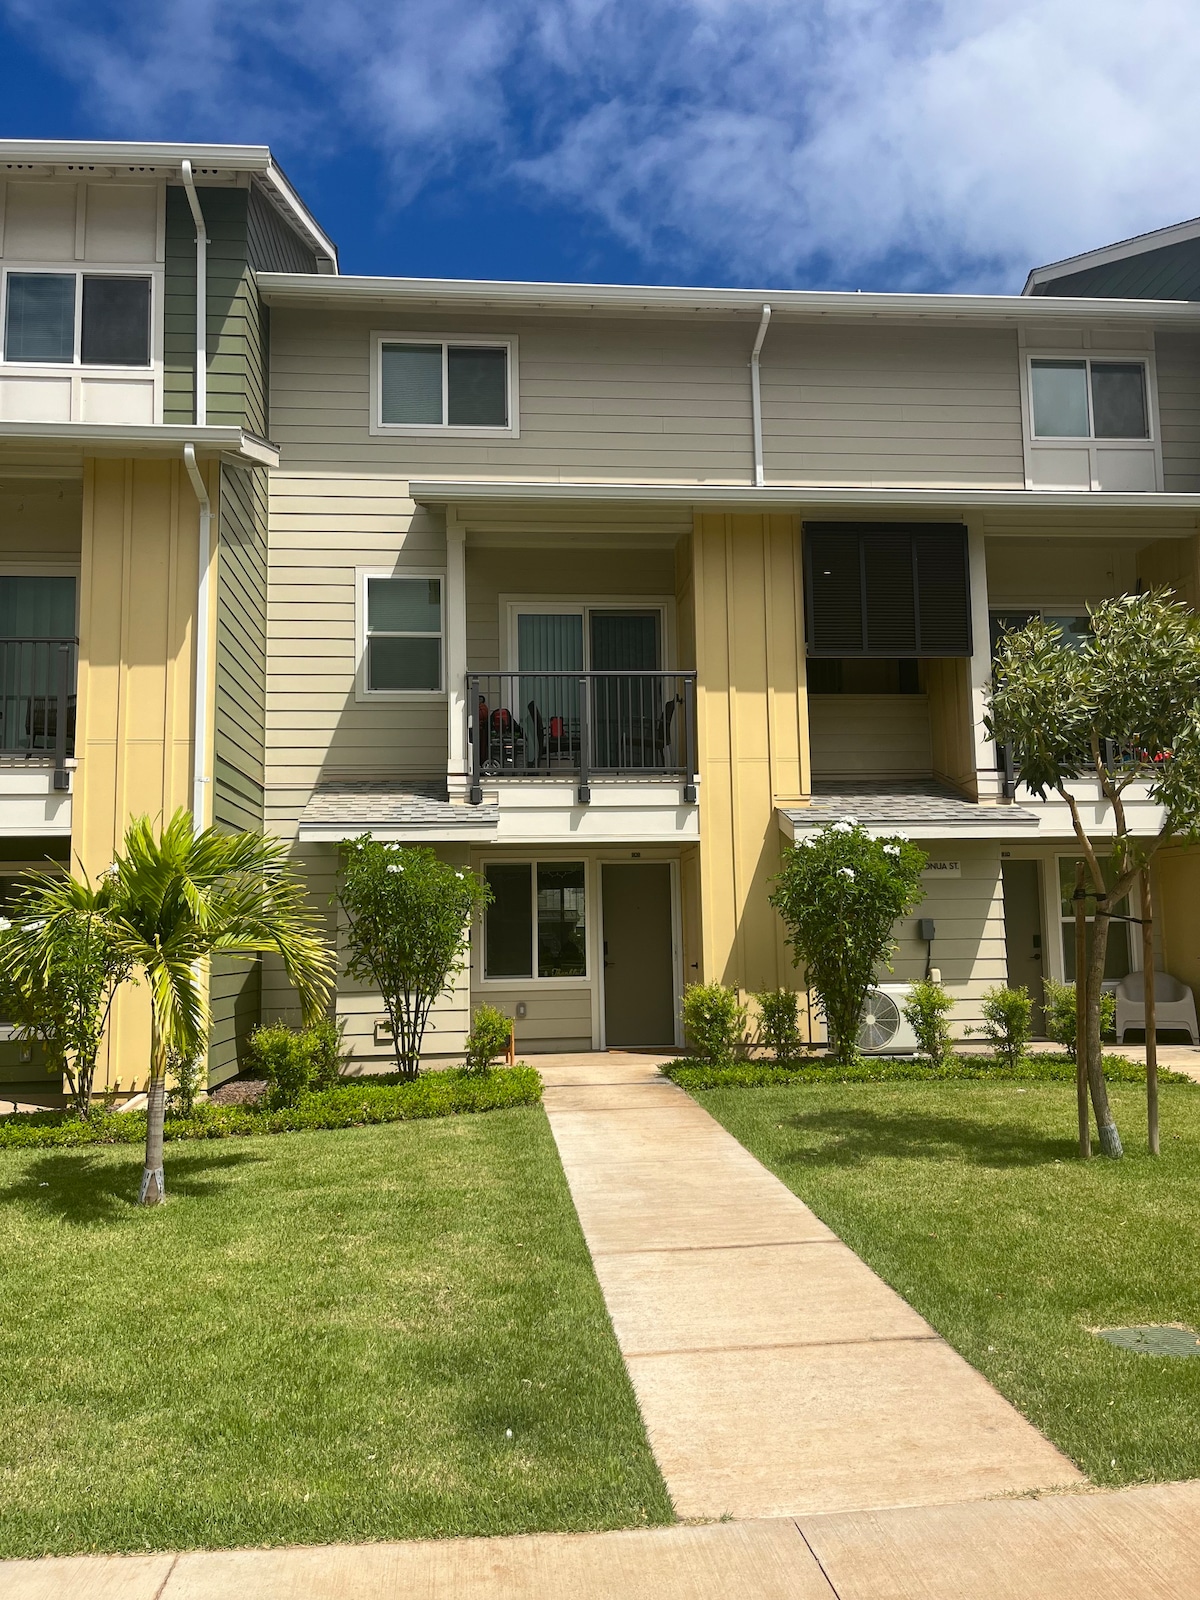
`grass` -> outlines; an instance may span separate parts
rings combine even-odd
[[[1074,1089],[1050,1083],[896,1082],[869,1085],[833,1084],[702,1091],[695,1096],[1094,1480],[1106,1485],[1200,1477],[1200,1359],[1163,1359],[1115,1349],[1088,1330],[1098,1327],[1180,1322],[1200,1329],[1200,1088],[1168,1085],[1161,1098],[1162,1157],[1145,1153],[1145,1093],[1118,1083],[1109,1091],[1129,1154],[1120,1162],[1076,1157]]]
[[[469,1117],[173,1147],[167,1157],[168,1204],[148,1211],[135,1207],[141,1152],[121,1147],[0,1153],[0,1370],[4,1371],[5,1415],[0,1440],[0,1557],[83,1551],[219,1547],[617,1527],[669,1522],[673,1511],[644,1432],[542,1110],[530,1106]]]
[[[688,1091],[728,1087],[753,1088],[800,1084],[863,1083],[906,1081],[930,1082],[954,1080],[1002,1082],[1075,1082],[1075,1060],[1052,1053],[1036,1053],[1024,1057],[1012,1068],[989,1056],[954,1056],[936,1069],[911,1058],[879,1056],[865,1057],[850,1067],[838,1066],[825,1057],[810,1057],[784,1067],[768,1059],[736,1060],[723,1066],[684,1057],[661,1066],[660,1072]],[[1145,1066],[1115,1054],[1104,1056],[1104,1075],[1108,1082],[1145,1083]],[[1159,1082],[1183,1084],[1190,1082],[1186,1075],[1159,1068]]]

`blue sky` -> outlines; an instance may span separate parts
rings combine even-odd
[[[33,0],[0,0],[0,136],[267,142],[341,249],[343,270],[420,275],[765,286],[1017,290],[1029,266],[1200,213],[1200,166],[1192,116],[1200,65],[1200,15],[1187,0],[577,0]]]

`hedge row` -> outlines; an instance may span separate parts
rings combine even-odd
[[[355,1078],[330,1089],[304,1095],[296,1106],[276,1111],[253,1106],[200,1103],[189,1118],[168,1118],[164,1127],[166,1140],[215,1139],[442,1117],[539,1103],[542,1091],[540,1075],[530,1066],[494,1069],[483,1076],[469,1076],[458,1069],[430,1072],[414,1080],[385,1083]],[[146,1133],[146,1113],[95,1111],[87,1121],[63,1112],[17,1113],[0,1117],[0,1148],[142,1143]]]
[[[662,1066],[662,1073],[687,1091],[731,1087],[754,1088],[798,1084],[859,1083],[902,1081],[1075,1082],[1074,1059],[1055,1054],[1036,1054],[1025,1057],[1017,1068],[1007,1068],[988,1056],[958,1057],[935,1069],[910,1059],[870,1057],[853,1067],[836,1067],[821,1058],[811,1058],[788,1068],[764,1061],[739,1061],[727,1066],[715,1066],[686,1058]],[[1145,1084],[1145,1066],[1116,1055],[1104,1056],[1106,1081]],[[1159,1081],[1166,1084],[1192,1084],[1187,1076],[1159,1067]]]

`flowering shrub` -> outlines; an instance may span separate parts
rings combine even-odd
[[[920,877],[928,858],[900,834],[884,839],[873,838],[852,818],[846,818],[800,838],[786,854],[771,899],[785,923],[795,963],[805,969],[809,984],[816,992],[827,1023],[831,1053],[842,1066],[858,1060],[857,1034],[865,997],[880,967],[888,966],[895,947],[892,927],[924,898]]]

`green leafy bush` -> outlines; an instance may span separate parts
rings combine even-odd
[[[893,1057],[869,1057],[845,1067],[813,1057],[787,1068],[763,1061],[739,1061],[722,1066],[691,1060],[676,1060],[659,1068],[664,1075],[689,1092],[725,1088],[754,1088],[812,1084],[947,1080],[952,1081],[1074,1083],[1075,1065],[1063,1056],[1048,1052],[1024,1056],[1014,1067],[996,1058],[981,1056],[952,1056],[936,1068],[919,1061]],[[1104,1056],[1104,1073],[1108,1082],[1145,1084],[1145,1066],[1116,1055]],[[1183,1075],[1159,1069],[1161,1082],[1200,1089]]]
[[[798,995],[793,989],[778,989],[754,993],[753,997],[758,1007],[760,1039],[778,1064],[787,1066],[799,1058],[804,1048],[799,1033],[798,1008]]]
[[[686,1034],[701,1060],[718,1064],[732,1061],[743,1041],[748,1009],[739,1002],[738,993],[734,988],[714,983],[710,984],[691,984],[685,989],[682,1006],[682,1016]]]
[[[1065,1052],[1073,1057],[1076,1046],[1076,987],[1074,983],[1063,983],[1046,977],[1043,982],[1046,1031],[1049,1038],[1062,1046]],[[1114,1038],[1116,1022],[1116,995],[1102,990],[1100,998],[1100,1024],[1102,1038]]]
[[[895,950],[894,925],[924,897],[921,875],[928,858],[900,835],[885,839],[872,838],[853,818],[845,818],[799,838],[786,853],[770,899],[785,924],[795,963],[804,968],[809,983],[816,992],[828,1027],[832,1055],[843,1067],[860,1058],[857,1039],[866,993]]]
[[[192,1115],[204,1072],[204,1053],[186,1054],[171,1050],[168,1056],[168,1072],[173,1081],[167,1094],[166,1115],[187,1117]]]
[[[189,1118],[167,1118],[164,1127],[165,1140],[218,1139],[423,1119],[537,1104],[543,1092],[540,1077],[532,1067],[520,1065],[473,1077],[459,1069],[429,1072],[414,1080],[389,1081],[345,1079],[334,1089],[304,1094],[295,1106],[273,1108],[207,1103],[198,1104]],[[86,1121],[58,1111],[0,1116],[0,1149],[42,1146],[69,1147],[97,1144],[141,1144],[146,1137],[146,1112],[94,1112]]]
[[[917,1038],[919,1056],[929,1067],[941,1066],[951,1055],[951,1038],[948,1016],[956,1003],[939,982],[928,978],[911,983],[909,997],[902,1006],[903,1015],[912,1027]]]
[[[1015,1067],[1022,1058],[1032,1035],[1032,1000],[1025,986],[1012,987],[999,985],[986,990],[981,1002],[982,1024],[966,1031],[985,1036],[998,1057],[1009,1067]]]
[[[268,1084],[267,1103],[276,1109],[297,1104],[301,1095],[310,1090],[323,1090],[335,1086],[340,1079],[344,1059],[340,1027],[330,1019],[322,1019],[306,1028],[297,1030],[281,1022],[257,1027],[250,1037],[246,1066],[251,1074],[266,1079]]]
[[[472,1076],[486,1074],[495,1058],[507,1050],[512,1024],[511,1019],[491,1004],[482,1004],[473,1012],[472,1027],[466,1039],[465,1071]]]

